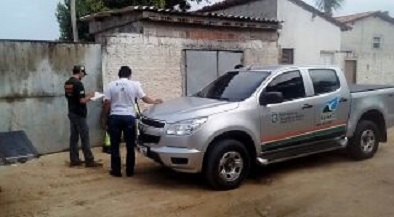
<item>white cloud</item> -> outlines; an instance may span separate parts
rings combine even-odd
[[[203,1],[199,3],[193,2],[191,2],[192,8],[190,9],[195,10],[196,10],[200,9],[205,6],[209,5],[223,1],[224,0],[201,0]]]

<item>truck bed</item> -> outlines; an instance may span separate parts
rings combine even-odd
[[[367,111],[372,110],[380,111],[383,115],[386,122],[386,128],[394,127],[394,86],[384,85],[349,85],[349,89],[351,93],[351,107],[349,120],[348,131],[348,137],[352,136],[355,130],[360,117]]]
[[[349,84],[349,89],[351,93],[365,92],[377,90],[382,89],[390,88],[394,88],[394,86],[384,85],[361,85]]]

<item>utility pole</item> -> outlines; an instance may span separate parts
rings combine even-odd
[[[73,34],[73,40],[74,42],[78,42],[78,31],[76,21],[76,13],[75,0],[72,0],[70,1],[71,7],[70,6],[71,12],[71,19]]]

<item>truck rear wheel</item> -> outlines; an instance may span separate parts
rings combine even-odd
[[[211,187],[216,190],[229,190],[237,188],[247,176],[250,168],[250,157],[247,150],[243,144],[238,141],[234,140],[222,140],[217,142],[216,142],[207,154],[204,170],[204,174],[206,179]]]
[[[363,120],[358,123],[355,133],[353,137],[350,141],[347,149],[348,153],[353,159],[357,160],[361,160],[365,159],[372,158],[376,152],[378,148],[379,142],[379,132],[378,128],[375,123],[367,120]]]

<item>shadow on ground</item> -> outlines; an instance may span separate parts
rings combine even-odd
[[[252,171],[246,182],[248,183],[271,184],[273,180],[290,174],[294,172],[318,168],[325,168],[328,166],[332,166],[336,164],[353,162],[343,154],[338,152],[330,152],[287,161],[270,165],[263,167],[259,167]],[[132,179],[138,180],[140,184],[162,189],[173,189],[175,185],[178,190],[184,189],[191,190],[189,189],[207,190],[211,190],[209,186],[206,183],[202,174],[195,174],[179,173],[166,168],[162,167],[157,164],[151,165],[143,165],[136,170],[136,175]]]

